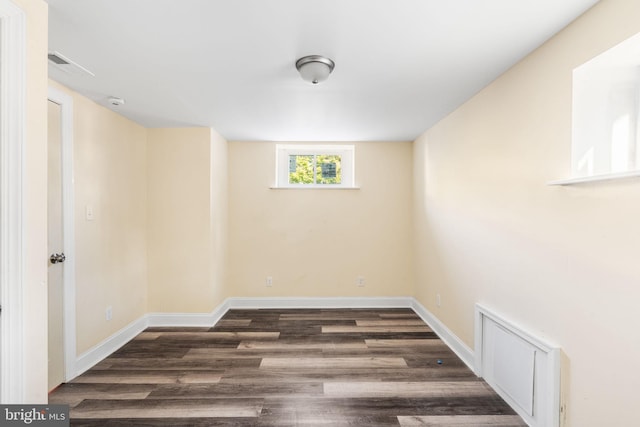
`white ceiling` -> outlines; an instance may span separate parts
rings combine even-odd
[[[313,141],[413,140],[597,2],[593,0],[50,0],[49,51],[56,51],[95,73],[95,77],[72,75],[50,66],[50,77],[107,106],[107,96],[123,97],[127,102],[116,111],[147,127],[212,126],[229,140]],[[293,66],[297,58],[313,54],[327,55],[337,63],[328,81],[316,86],[303,81]]]

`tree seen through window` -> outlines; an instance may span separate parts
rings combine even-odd
[[[333,154],[319,154],[317,155],[289,155],[289,184],[341,184],[341,156]]]

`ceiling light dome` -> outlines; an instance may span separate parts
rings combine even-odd
[[[313,84],[317,84],[327,79],[331,72],[333,71],[335,64],[331,59],[317,55],[311,55],[300,58],[296,62],[296,67],[303,79]]]

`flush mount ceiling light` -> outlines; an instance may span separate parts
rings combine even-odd
[[[319,55],[313,55],[307,56],[301,58],[296,61],[296,67],[303,79],[313,84],[317,84],[327,79],[328,77],[335,67],[335,63],[330,59]]]

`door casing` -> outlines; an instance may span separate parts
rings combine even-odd
[[[25,143],[26,85],[26,19],[24,11],[9,0],[0,0],[0,74],[0,179],[0,301],[3,307],[0,317],[0,404],[23,403],[25,398],[24,377],[24,342],[23,338],[24,312],[23,304],[25,255],[23,243],[24,237],[23,181],[24,169],[23,151]]]
[[[61,127],[61,106],[51,101],[47,101],[48,120],[47,154],[48,158],[47,183],[48,191],[47,220],[48,225],[47,230],[48,236],[47,240],[48,254],[64,253],[62,237],[63,232],[62,197]],[[63,263],[49,261],[47,271],[48,315],[48,391],[50,392],[61,384],[65,382],[64,350],[63,299]]]
[[[56,88],[49,86],[48,99],[61,107],[61,128],[62,184],[63,244],[66,259],[63,265],[63,318],[64,340],[64,361],[65,381],[69,381],[76,376],[75,362],[76,358],[76,320],[75,309],[76,305],[75,288],[75,258],[76,252],[75,248],[74,187],[73,160],[73,100],[71,96]]]

